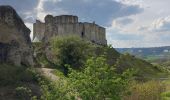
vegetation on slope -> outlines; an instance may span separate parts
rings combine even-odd
[[[0,64],[0,99],[3,100],[29,100],[33,97],[35,96],[39,98],[41,94],[39,85],[38,84],[37,75],[33,69],[32,68],[28,68],[24,66],[15,66],[8,64]]]
[[[167,73],[164,71],[158,66],[154,66],[151,64],[143,60],[136,58],[135,57],[128,54],[123,54],[125,55],[121,55],[118,59],[115,65],[117,68],[118,72],[120,72],[120,73],[129,68],[133,68],[136,72],[136,76],[139,78],[152,79],[156,78],[165,77],[167,76]]]
[[[67,37],[63,37],[65,38],[60,37],[56,37],[51,40],[50,45],[51,49],[50,47],[53,57],[53,63],[59,66],[63,66],[65,69],[65,64],[67,64],[71,66],[73,68],[77,69],[81,69],[85,62],[89,57],[94,55],[94,50],[93,45],[89,42],[85,41],[78,37],[74,36],[69,36]]]
[[[44,94],[44,98],[46,98],[49,100],[53,100],[56,98],[58,98],[60,100],[70,100],[70,99],[74,100],[80,98],[83,100],[102,100],[106,99],[121,100],[121,98],[123,94],[127,89],[129,81],[131,75],[131,71],[127,71],[122,74],[117,74],[115,70],[114,66],[110,66],[106,63],[106,59],[103,57],[99,57],[95,58],[92,58],[88,59],[84,66],[85,66],[85,69],[83,71],[79,71],[71,69],[67,77],[63,78],[61,77],[59,81],[53,84],[47,84],[49,85],[43,84]]]
[[[44,53],[44,47],[39,44],[35,44],[35,48],[37,56],[37,62],[46,67],[53,66],[55,69],[54,73],[60,78],[54,83],[45,79],[40,81],[43,92],[43,98],[47,98],[49,100],[54,100],[56,97],[60,100],[65,99],[63,100],[77,99],[90,100],[97,99],[101,98],[106,99],[110,98],[111,99],[117,100],[125,98],[127,100],[131,98],[130,100],[137,100],[134,98],[138,98],[139,100],[143,100],[143,98],[150,98],[150,100],[153,100],[161,98],[161,94],[164,90],[164,85],[162,85],[162,82],[159,83],[160,78],[164,77],[168,74],[158,66],[153,66],[153,65],[143,60],[134,57],[128,54],[123,55],[118,53],[115,49],[109,46],[102,46],[91,43],[83,40],[78,37],[54,37],[49,45],[51,51],[52,49],[53,56],[53,60],[48,60]],[[134,77],[125,77],[134,74],[136,78],[141,81],[134,80]],[[67,68],[65,75],[62,74],[63,71],[61,69]],[[135,71],[125,72],[130,69],[132,69]],[[149,91],[151,96],[147,95]],[[133,87],[129,84],[134,84]],[[155,80],[154,82],[150,81],[151,80]],[[151,86],[153,88],[147,88]],[[36,49],[37,47],[40,49]],[[132,82],[129,80],[133,80]]]

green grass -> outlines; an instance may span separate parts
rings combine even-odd
[[[161,94],[162,100],[170,100],[170,91],[166,91],[168,92],[164,92]]]
[[[157,66],[155,66],[145,61],[134,57],[127,54],[128,55],[124,55],[120,56],[120,57],[117,61],[116,65],[115,66],[117,67],[118,71],[123,71],[129,68],[134,69],[136,72],[136,76],[141,77],[139,78],[150,79],[148,80],[152,79],[163,78],[168,76],[168,73],[163,70],[161,70],[163,69]]]
[[[132,81],[129,87],[129,92],[130,90],[131,94],[126,96],[125,97],[123,100],[160,100],[162,96],[161,93],[163,93],[165,91],[164,88],[165,87],[163,83],[160,81],[155,81],[149,80],[151,81],[144,82],[140,82]]]
[[[36,81],[35,74],[31,68],[29,68],[22,66],[15,66],[7,64],[0,64],[0,79],[1,83],[0,81],[0,86],[13,84],[17,84],[21,82],[32,82]]]
[[[161,94],[162,100],[170,100],[170,78],[161,82],[165,85],[165,92],[164,92]]]
[[[65,76],[62,71],[58,69],[54,69],[52,73],[57,76],[63,78],[65,78]]]

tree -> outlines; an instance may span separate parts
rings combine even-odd
[[[66,75],[67,73],[67,67],[65,65],[67,64],[71,66],[71,67],[75,69],[79,69],[82,68],[82,67],[86,61],[89,56],[94,54],[93,45],[89,42],[84,40],[77,36],[67,36],[65,37],[56,37],[52,39],[50,43],[51,45],[52,51],[54,58],[54,63],[60,66],[64,67]]]

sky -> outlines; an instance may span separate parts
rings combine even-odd
[[[83,22],[91,22],[95,21],[98,24],[106,28],[106,35],[108,43],[109,44],[116,48],[120,48],[143,47],[151,47],[166,46],[170,46],[170,8],[169,3],[170,5],[170,0],[0,0],[0,5],[11,5],[18,13],[22,18],[27,26],[31,30],[33,30],[33,24],[36,20],[36,19],[40,20],[44,23],[44,18],[47,14],[51,14],[55,16],[60,15],[75,15],[79,16],[79,20]],[[32,38],[32,32],[31,35]]]

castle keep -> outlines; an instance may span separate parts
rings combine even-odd
[[[84,39],[89,40],[94,43],[99,44],[106,45],[107,43],[105,31],[105,28],[101,27],[102,26],[97,25],[94,23],[89,23],[85,22],[83,23],[78,21],[78,17],[77,16],[67,15],[56,16],[54,17],[51,15],[47,15],[45,18],[45,23],[43,23],[37,20],[35,24],[34,22],[33,29],[33,37],[34,39],[38,39],[40,41],[48,41],[51,37],[56,36],[76,35],[77,35]]]

